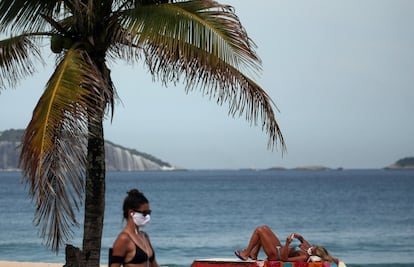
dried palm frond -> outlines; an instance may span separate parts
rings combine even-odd
[[[62,241],[67,239],[72,232],[70,227],[77,224],[72,205],[78,210],[83,198],[87,139],[88,133],[88,125],[94,123],[94,113],[105,105],[98,105],[105,101],[102,88],[107,88],[95,66],[84,52],[75,49],[67,52],[51,77],[33,113],[33,117],[26,130],[23,139],[20,160],[24,178],[30,186],[29,190],[36,203],[36,210],[35,223],[41,227],[41,235],[47,238],[48,246],[52,241],[52,246],[55,250]]]

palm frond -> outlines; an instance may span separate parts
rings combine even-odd
[[[230,6],[222,5],[214,1],[208,0],[201,1],[188,1],[171,4],[165,4],[144,6],[121,13],[120,18],[120,24],[124,27],[131,38],[131,42],[138,45],[143,45],[147,43],[163,44],[165,46],[176,49],[180,56],[183,53],[194,53],[194,49],[184,50],[189,47],[182,44],[192,44],[192,46],[209,53],[213,56],[237,68],[243,68],[244,71],[256,71],[261,69],[260,60],[254,51],[255,45],[248,36],[237,17]],[[175,55],[169,55],[177,57],[176,52]]]
[[[69,50],[58,65],[47,85],[43,94],[34,110],[32,119],[27,127],[23,138],[20,159],[20,163],[26,183],[30,185],[29,191],[36,204],[35,222],[40,228],[41,235],[46,241],[46,245],[51,246],[53,250],[58,251],[60,245],[69,239],[73,232],[70,226],[77,225],[73,205],[79,210],[83,197],[86,152],[88,129],[88,124],[93,124],[93,113],[103,105],[96,105],[104,101],[102,94],[98,89],[106,86],[95,66],[85,53],[77,50]]]
[[[275,111],[277,108],[270,96],[254,81],[232,66],[222,62],[212,67],[201,64],[197,59],[193,60],[189,60],[181,70],[177,69],[173,71],[169,65],[162,61],[158,60],[153,67],[156,71],[152,71],[153,75],[167,75],[174,76],[176,72],[183,73],[186,80],[186,88],[187,92],[195,89],[200,89],[202,93],[216,99],[218,104],[222,105],[226,101],[229,106],[229,114],[232,116],[245,116],[245,119],[256,126],[261,118],[262,129],[269,135],[268,146],[271,150],[279,142],[282,152],[284,152],[286,148],[283,135],[275,117]],[[167,79],[165,76],[160,79]]]
[[[18,30],[22,30],[23,32],[28,31],[33,32],[43,28],[46,24],[41,15],[51,16],[52,14],[57,12],[57,8],[61,6],[62,0],[49,1],[51,0],[24,0],[20,1],[10,0],[2,0],[0,3],[0,30],[5,32],[5,29],[10,29],[14,31]]]
[[[179,81],[184,75],[187,90],[199,88],[206,94],[216,98],[218,103],[228,102],[230,115],[244,114],[247,120],[256,124],[259,118],[262,117],[262,126],[269,136],[269,147],[273,148],[279,139],[283,151],[285,147],[285,143],[279,126],[274,115],[275,104],[262,88],[245,74],[256,75],[261,69],[261,62],[254,50],[255,46],[248,36],[231,7],[222,5],[210,0],[188,1],[162,5],[146,6],[124,12],[120,16],[120,23],[129,35],[132,46],[142,48],[144,58],[152,74],[164,83]]]
[[[33,42],[30,36],[26,35],[19,35],[21,36],[16,36],[6,39],[0,41],[0,89],[9,86],[15,86],[18,81],[34,73],[36,69],[35,67],[38,62],[44,64],[43,60],[42,60],[38,46]]]

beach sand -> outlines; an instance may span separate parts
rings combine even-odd
[[[33,262],[23,262],[5,261],[0,261],[0,267],[61,267],[65,264],[63,263],[51,263]],[[106,267],[106,265],[101,265],[101,267]]]
[[[61,267],[65,264],[61,263],[49,263],[31,262],[22,262],[4,261],[0,261],[0,267]]]

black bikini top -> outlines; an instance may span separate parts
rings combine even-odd
[[[129,235],[128,236],[135,245],[135,249],[136,251],[134,257],[129,262],[125,262],[125,257],[112,255],[113,250],[110,247],[109,254],[109,265],[110,267],[111,263],[132,264],[139,264],[144,263],[148,261],[152,263],[154,261],[155,257],[155,253],[150,242],[148,242],[153,253],[152,257],[148,257],[148,254],[139,247],[132,239]],[[145,237],[148,239],[147,235],[145,233]]]
[[[153,251],[153,255],[150,257],[148,257],[148,254],[144,251],[137,245],[135,243],[136,251],[133,259],[128,262],[125,262],[125,264],[139,264],[147,262],[145,261],[153,262],[155,258],[155,254]],[[152,245],[151,248],[152,250]]]

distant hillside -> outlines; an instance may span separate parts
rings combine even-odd
[[[105,153],[106,169],[109,171],[130,171],[153,170],[170,170],[174,169],[170,164],[146,153],[140,152],[134,149],[129,149],[113,143],[109,141],[105,141]],[[25,130],[18,130],[13,129],[0,132],[0,170],[18,170],[18,162],[20,151],[21,140]]]
[[[414,157],[409,157],[401,159],[396,162],[396,165],[403,167],[412,166],[414,166]]]
[[[401,159],[396,162],[393,164],[385,168],[386,169],[414,169],[414,157],[408,157]]]

